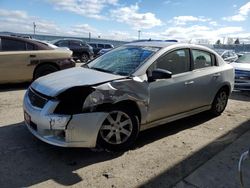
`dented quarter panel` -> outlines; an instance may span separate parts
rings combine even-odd
[[[124,101],[128,101],[126,100],[132,101],[136,103],[140,111],[141,115],[141,122],[142,124],[146,123],[149,100],[149,96],[148,83],[145,76],[141,76],[143,77],[135,77],[126,79],[118,80],[114,80],[116,81],[106,83],[99,86],[95,87],[96,91],[97,91],[101,92],[104,96],[102,103],[108,103],[115,104]]]

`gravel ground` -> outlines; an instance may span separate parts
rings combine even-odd
[[[197,169],[221,151],[227,147],[247,131],[250,130],[250,93],[244,92],[234,92],[231,96],[226,110],[221,116],[214,118],[205,113],[200,114],[145,131],[141,133],[134,148],[126,152],[120,153],[116,153],[87,149],[62,148],[51,146],[40,141],[31,135],[26,128],[23,122],[22,100],[25,90],[23,86],[15,88],[15,86],[11,89],[0,88],[0,187],[61,187],[65,186],[80,187],[171,187],[175,185]]]

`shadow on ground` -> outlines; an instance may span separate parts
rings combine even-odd
[[[250,120],[248,120],[229,132],[197,151],[193,154],[187,158],[183,160],[169,169],[168,169],[156,177],[144,183],[144,184],[140,186],[146,188],[151,187],[172,187],[177,183],[182,180],[192,172],[196,169],[198,168],[218,153],[231,144],[242,135],[246,132],[250,130]],[[195,187],[195,186],[187,184],[183,187]],[[235,177],[231,177],[233,178],[237,178],[239,174],[235,174]],[[227,181],[231,181],[229,180],[224,180]]]
[[[31,83],[30,82],[26,82],[26,83],[10,84],[0,84],[0,92],[7,91],[11,91],[20,90],[27,89]]]
[[[92,164],[96,164],[105,161],[111,160],[122,155],[124,153],[114,153],[102,151],[98,152],[94,152],[89,149],[62,148],[51,146],[40,141],[30,134],[22,122],[19,123],[0,127],[0,187],[27,187],[38,184],[51,179],[64,186],[70,186],[84,180],[76,173],[74,171],[88,166]],[[204,163],[240,136],[246,131],[250,129],[250,121],[247,121],[225,135],[196,152],[187,158],[161,174],[155,178],[148,181],[141,187],[170,187],[182,179],[195,169]],[[167,136],[175,134],[179,132],[199,125],[213,118],[207,113],[203,113],[196,115],[145,131],[141,133],[134,147],[134,150]]]
[[[83,180],[74,171],[88,166],[89,165],[113,159],[123,154],[124,153],[115,153],[103,151],[95,152],[89,149],[75,148],[62,148],[51,146],[40,141],[30,134],[23,123],[16,124],[5,126],[0,128],[0,173],[0,183],[1,187],[26,187],[40,183],[50,179],[52,179],[60,184],[68,186],[75,184]],[[141,133],[134,147],[134,150],[162,138],[190,128],[198,125],[213,118],[206,113],[200,114],[171,123]]]
[[[250,100],[250,91],[233,91],[231,95],[230,94],[230,99],[235,100],[244,101],[249,102]]]

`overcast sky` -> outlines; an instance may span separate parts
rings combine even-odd
[[[138,30],[141,30],[141,38],[166,39],[177,39],[181,40],[202,39],[216,40],[225,37],[231,37],[250,38],[250,1],[240,0],[157,0],[140,0],[136,1],[128,0],[36,0],[0,0],[0,31],[22,32],[29,33],[33,33],[33,21],[37,25],[36,29],[37,33],[42,34],[82,36],[85,37],[91,32],[92,37],[97,37],[113,39],[129,40],[138,38]]]

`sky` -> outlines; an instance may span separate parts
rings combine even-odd
[[[227,39],[227,37],[238,38],[245,40],[250,39],[250,1],[242,0],[158,0],[139,0],[137,1],[127,0],[33,0],[0,0],[0,31],[5,31],[25,33],[33,33],[33,24],[35,21],[37,34],[59,35],[83,37],[88,37],[90,32],[92,37],[96,38],[99,36],[100,38],[122,40],[132,40],[137,39],[140,31],[140,39],[172,39],[192,41],[199,40],[217,41],[219,39],[222,41]]]

